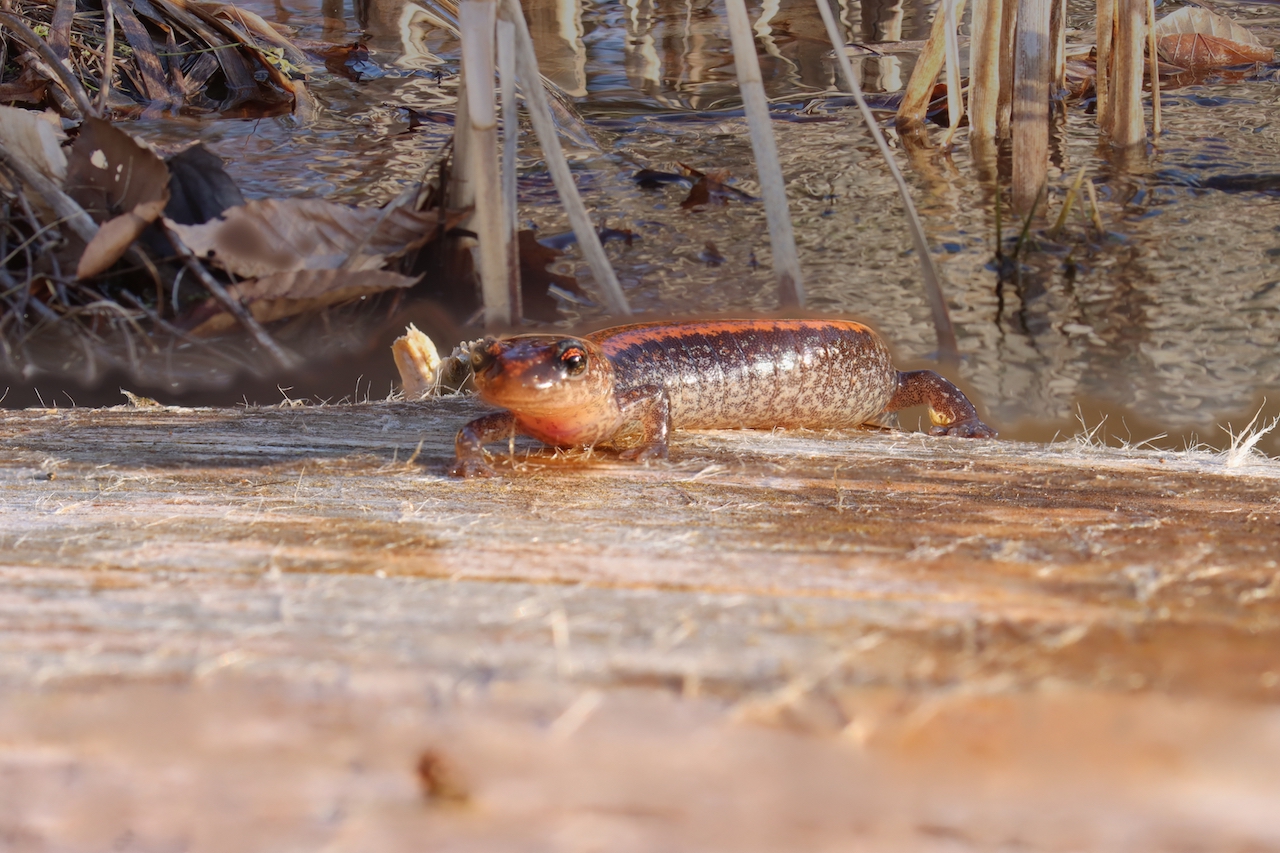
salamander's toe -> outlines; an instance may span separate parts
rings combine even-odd
[[[944,436],[970,438],[997,438],[998,431],[975,418],[955,422],[951,424],[933,426],[930,430],[930,434],[937,436]]]
[[[458,459],[449,470],[449,476],[466,479],[477,478],[490,478],[498,476],[497,472],[481,459],[468,457]]]

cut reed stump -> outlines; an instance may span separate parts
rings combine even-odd
[[[21,850],[76,848],[92,837],[125,849],[575,850],[591,844],[633,849],[781,850],[856,847],[865,850],[926,849],[938,839],[1018,838],[1023,849],[1162,850],[1170,839],[1201,849],[1270,849],[1280,844],[1273,806],[1280,796],[1280,576],[1275,557],[1280,479],[1273,461],[1054,445],[934,439],[906,433],[678,433],[670,462],[646,466],[517,448],[497,454],[501,480],[459,481],[443,476],[457,427],[480,410],[465,398],[413,403],[195,411],[154,407],[23,411],[0,414],[1,561],[0,566],[0,835]]]

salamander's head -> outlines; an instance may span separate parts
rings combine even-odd
[[[473,346],[470,356],[480,397],[486,402],[510,410],[529,434],[551,444],[592,444],[607,437],[617,426],[617,405],[614,398],[614,375],[612,366],[597,344],[577,337],[538,335],[523,335],[501,339],[486,339]]]

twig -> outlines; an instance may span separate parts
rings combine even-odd
[[[87,244],[95,237],[98,231],[98,226],[84,209],[55,185],[53,181],[21,159],[10,153],[0,144],[0,161],[44,199],[61,219]]]
[[[113,4],[108,0],[104,0],[103,5],[105,20],[104,35],[103,66],[98,103],[99,114],[106,115],[107,105],[111,84],[113,72],[115,28],[115,19],[113,9]]]
[[[938,343],[939,357],[945,361],[956,361],[959,355],[957,342],[944,297],[938,272],[933,260],[923,227],[906,183],[880,128],[864,97],[848,57],[842,47],[843,42],[827,0],[817,0],[818,7],[835,51],[835,56],[866,125],[877,145],[896,184],[903,203],[916,253],[920,261],[926,296],[930,305]]]
[[[260,346],[270,354],[280,366],[287,369],[295,366],[297,359],[281,347],[238,300],[234,299],[218,281],[212,277],[176,233],[161,218],[162,229],[169,239],[188,270],[192,272],[218,303],[236,318]]]
[[[518,0],[501,0],[500,17],[515,24],[517,64],[527,109],[547,165],[581,249],[612,313],[624,316],[632,314],[628,303],[579,194],[561,148],[538,66],[532,40]]]

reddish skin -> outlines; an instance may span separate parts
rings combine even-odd
[[[932,371],[896,372],[881,338],[862,324],[833,320],[741,320],[641,324],[611,328],[583,337],[528,335],[482,341],[471,354],[479,397],[506,410],[470,421],[457,435],[453,476],[495,476],[484,458],[484,444],[521,434],[558,447],[588,447],[607,442],[633,424],[641,428],[640,444],[620,454],[628,459],[666,458],[671,429],[777,428],[847,428],[914,405],[928,405],[934,435],[987,438],[996,436],[959,389]]]

